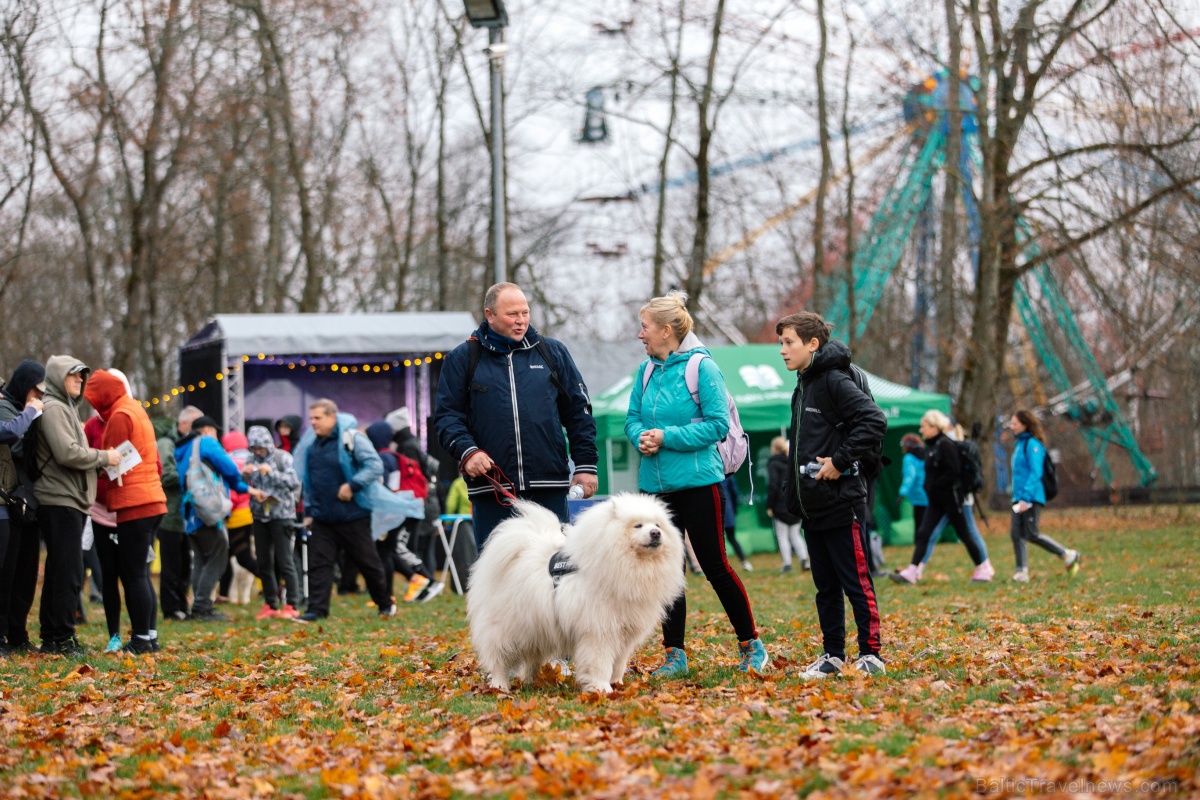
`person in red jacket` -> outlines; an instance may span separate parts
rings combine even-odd
[[[166,498],[159,479],[161,466],[153,427],[143,407],[129,395],[125,383],[109,372],[97,370],[86,384],[85,396],[105,422],[103,441],[105,448],[116,448],[128,441],[138,453],[140,461],[109,483],[105,501],[108,509],[117,515],[117,568],[134,634],[123,650],[134,653],[145,653],[159,650],[156,627],[157,600],[149,574],[149,565],[153,557],[153,543],[160,521],[167,511]]]

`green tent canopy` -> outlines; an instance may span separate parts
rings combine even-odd
[[[723,374],[728,389],[736,403],[743,428],[749,433],[753,466],[753,505],[739,508],[738,535],[744,546],[749,543],[753,552],[776,549],[765,510],[767,466],[771,438],[785,433],[790,420],[790,400],[796,377],[785,369],[776,345],[755,345],[715,347],[709,350]],[[888,543],[912,541],[912,519],[901,520],[897,492],[901,479],[899,439],[906,433],[916,432],[921,416],[930,408],[949,413],[950,401],[948,395],[920,391],[868,374],[871,391],[888,420],[888,432],[884,442],[884,454],[893,461],[882,473],[877,486],[876,513],[879,529]],[[638,453],[625,437],[624,428],[630,393],[635,380],[641,380],[642,365],[634,372],[593,398],[593,411],[597,424],[598,444],[603,445],[600,474],[601,492],[636,491]],[[750,471],[744,466],[737,475],[743,504],[750,498]]]

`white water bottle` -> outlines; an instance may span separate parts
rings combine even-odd
[[[580,484],[575,484],[570,487],[568,494],[568,498],[571,500],[580,500],[584,498],[585,491],[583,486]]]

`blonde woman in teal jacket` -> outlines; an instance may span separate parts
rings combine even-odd
[[[769,664],[766,651],[759,639],[746,589],[726,559],[723,535],[722,495],[719,486],[726,475],[716,445],[728,433],[729,423],[725,384],[721,372],[692,330],[692,322],[682,291],[653,299],[641,308],[639,336],[649,357],[635,375],[625,427],[626,437],[640,450],[639,490],[655,495],[666,503],[676,526],[687,533],[701,567],[725,609],[739,642],[739,670],[764,672]],[[666,659],[652,675],[665,678],[681,677],[689,671],[684,645],[686,614],[686,598],[682,594],[669,610],[663,628]],[[700,354],[696,396],[690,391],[685,377],[690,358]]]

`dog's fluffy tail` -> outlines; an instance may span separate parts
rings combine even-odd
[[[471,569],[471,583],[475,581],[477,572],[490,571],[497,575],[505,573],[512,568],[512,564],[528,550],[532,541],[553,540],[559,547],[565,539],[561,522],[553,512],[533,502],[522,500],[515,500],[516,514],[498,525],[489,536],[484,546],[485,558],[482,553]]]

